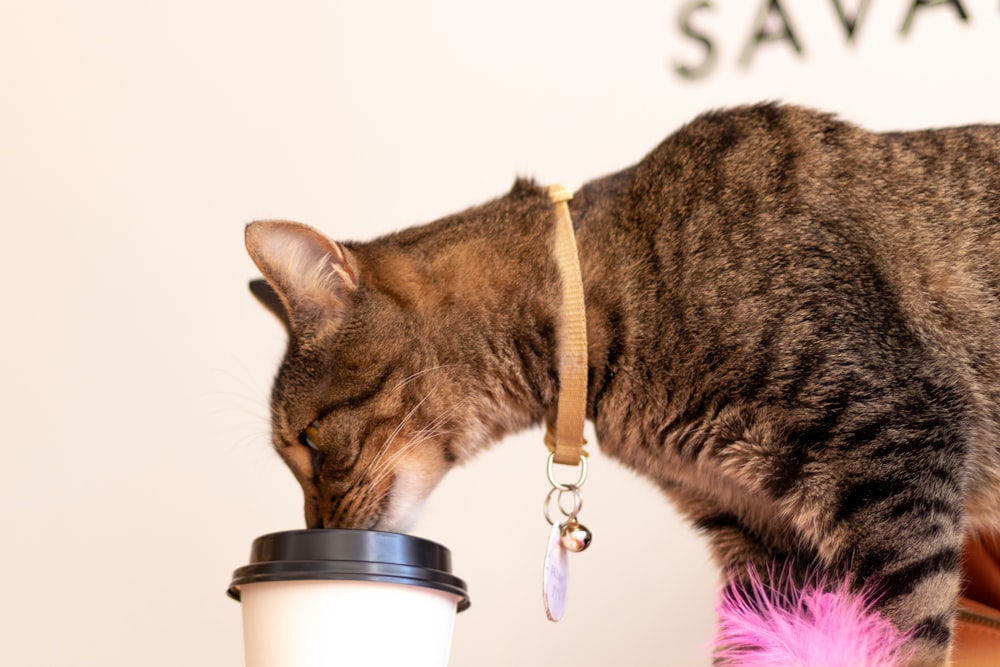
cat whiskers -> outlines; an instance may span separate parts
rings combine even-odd
[[[356,478],[349,491],[344,494],[343,501],[337,507],[332,520],[334,525],[342,525],[344,517],[356,517],[356,509],[376,507],[382,504],[378,497],[378,485],[391,474],[393,463],[399,458],[410,452],[428,438],[413,438],[397,451],[390,453],[390,447],[406,425],[430,396],[431,392],[413,406],[400,421],[386,439],[384,443]],[[377,524],[378,516],[375,523],[358,527],[371,528]]]
[[[365,483],[372,487],[376,481],[381,481],[384,477],[384,470],[401,455],[407,453],[420,442],[412,442],[398,452],[386,459],[385,455],[406,424],[437,389],[439,385],[434,385],[403,417],[357,479],[363,480],[367,478],[377,464],[380,468],[374,472],[374,480]],[[415,372],[405,378],[392,388],[389,393],[396,393],[416,379],[434,371],[461,366],[455,362],[454,364],[441,364],[423,369]],[[449,416],[457,406],[456,405],[442,416]],[[427,438],[421,438],[421,442]]]
[[[439,415],[426,426],[417,431],[404,446],[390,454],[390,446],[401,431],[405,424],[434,391],[435,387],[419,402],[411,410],[389,437],[377,456],[373,459],[365,473],[373,475],[366,483],[369,487],[374,488],[391,474],[393,464],[416,448],[429,440],[453,432],[449,429],[443,428],[448,419],[460,408],[465,401],[460,401]]]
[[[376,506],[383,502],[378,497],[380,485],[393,474],[395,463],[429,440],[451,432],[444,426],[455,412],[464,404],[466,399],[460,401],[436,417],[427,425],[413,433],[399,449],[393,451],[392,447],[408,425],[436,392],[439,387],[436,383],[427,388],[425,395],[410,408],[388,435],[375,454],[355,477],[355,481],[343,502],[338,507],[333,518],[334,525],[339,525],[342,518],[355,516],[355,509]],[[444,364],[426,368],[411,374],[403,379],[388,392],[397,393],[414,381],[434,371],[460,366],[462,364]]]
[[[397,455],[412,448],[409,444],[400,451],[395,453],[387,462],[385,455],[393,442],[407,423],[425,402],[430,397],[429,392],[407,412],[386,439],[383,444],[361,472],[356,477],[355,485],[362,483],[369,489],[373,488],[375,482],[383,479],[386,468]],[[369,480],[369,475],[373,475],[373,479]]]
[[[404,387],[414,380],[422,376],[434,371],[457,367],[461,366],[463,364],[454,363],[452,364],[443,364],[426,368],[416,372],[406,377],[390,390],[390,393],[396,392]]]

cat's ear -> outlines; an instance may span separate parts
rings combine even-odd
[[[251,257],[262,273],[273,294],[268,295],[266,289],[250,287],[254,294],[292,330],[305,326],[311,327],[322,324],[337,325],[344,319],[351,305],[353,292],[357,289],[359,275],[356,261],[346,247],[330,240],[306,225],[283,221],[258,221],[247,226],[245,233],[246,247]]]

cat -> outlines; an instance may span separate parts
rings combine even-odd
[[[903,633],[908,665],[943,665],[948,663],[964,536],[1000,529],[1000,125],[874,134],[829,114],[790,105],[768,103],[706,112],[677,130],[634,166],[583,185],[570,201],[585,289],[589,355],[587,417],[593,422],[601,451],[652,480],[705,535],[715,559],[731,579],[733,600],[753,600],[749,587],[786,575],[795,581],[845,581],[853,591],[873,591],[874,608]],[[507,194],[475,208],[368,242],[335,243],[306,225],[281,221],[252,222],[245,231],[248,251],[265,278],[251,287],[288,330],[288,348],[272,388],[273,442],[303,488],[308,526],[405,530],[444,473],[507,434],[554,418],[558,391],[560,278],[552,250],[555,211],[544,187],[519,178]]]

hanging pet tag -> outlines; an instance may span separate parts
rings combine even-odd
[[[566,602],[568,571],[567,552],[562,543],[563,527],[557,522],[552,524],[547,546],[543,571],[543,600],[547,617],[550,621],[557,622],[563,617]]]
[[[543,574],[543,599],[547,617],[552,621],[559,621],[563,616],[565,609],[568,584],[568,552],[580,552],[587,548],[591,541],[591,532],[576,519],[582,507],[583,498],[578,485],[558,485],[553,482],[553,487],[547,495],[543,505],[543,512],[546,520],[551,526],[546,552]],[[553,504],[565,519],[561,522],[553,519],[550,513]],[[563,506],[563,497],[568,494],[572,501],[572,506],[568,509]]]

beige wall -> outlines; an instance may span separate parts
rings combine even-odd
[[[282,331],[245,291],[255,271],[242,249],[242,226],[255,217],[302,219],[340,238],[364,238],[441,215],[503,192],[518,173],[572,186],[635,161],[682,121],[710,106],[772,98],[818,105],[878,129],[1000,120],[1000,9],[995,0],[964,0],[965,23],[953,3],[919,10],[903,35],[909,0],[874,1],[848,47],[832,1],[783,0],[804,57],[796,56],[788,40],[762,44],[740,65],[761,1],[714,0],[690,21],[715,44],[715,70],[695,82],[677,76],[674,64],[700,65],[703,49],[676,26],[681,1],[471,3],[460,1],[345,3],[0,1],[0,267],[6,292],[1,357],[4,428],[0,489],[5,584],[0,599],[0,661],[7,665],[241,665],[239,606],[223,595],[231,570],[244,562],[253,536],[301,525],[299,490],[268,446],[267,387],[283,346]],[[648,484],[598,455],[593,465],[583,517],[596,534],[592,551],[572,559],[570,608],[559,626],[544,620],[538,581],[547,529],[539,512],[546,486],[539,433],[510,439],[448,478],[434,496],[415,532],[449,545],[474,602],[458,619],[452,665],[706,665],[715,580],[702,543]]]

